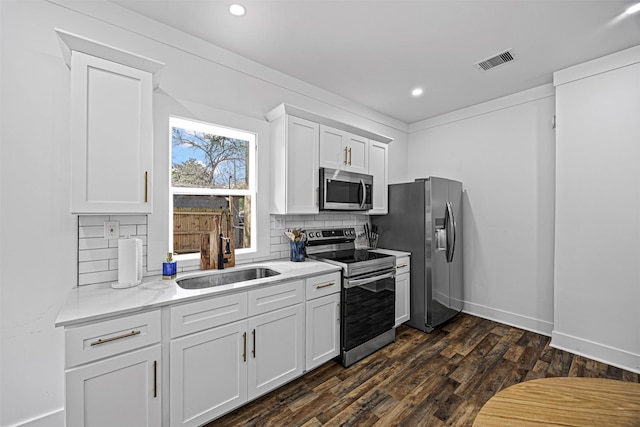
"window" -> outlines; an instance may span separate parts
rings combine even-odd
[[[255,134],[211,124],[176,118],[171,118],[171,189],[170,196],[172,205],[171,238],[170,246],[176,254],[199,254],[202,234],[212,232],[221,233],[232,238],[233,246],[236,254],[255,251],[256,241],[255,176]]]

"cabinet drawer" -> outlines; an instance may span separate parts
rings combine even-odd
[[[410,257],[406,256],[407,257],[400,257],[396,259],[396,275],[398,275],[409,272],[410,270]]]
[[[148,312],[65,329],[66,361],[67,368],[79,365],[153,344],[160,341],[161,331],[160,310]]]
[[[248,306],[249,316],[253,316],[299,303],[303,302],[304,280],[298,280],[277,285],[257,289],[248,292]]]
[[[310,300],[327,295],[340,292],[341,288],[341,276],[340,272],[333,273],[306,279],[306,300]]]
[[[240,320],[247,317],[247,295],[245,291],[241,293],[218,297],[196,302],[173,307],[171,309],[171,338],[177,337]]]

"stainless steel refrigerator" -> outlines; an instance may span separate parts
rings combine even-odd
[[[462,310],[463,298],[462,233],[462,182],[434,177],[424,179],[418,179],[414,182],[388,185],[388,214],[383,216],[372,216],[372,223],[379,235],[378,247],[411,252],[410,291],[410,319],[407,324],[415,328],[428,332],[449,320]]]

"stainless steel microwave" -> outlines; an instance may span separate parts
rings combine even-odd
[[[320,210],[363,211],[373,209],[372,196],[373,176],[368,175],[327,168],[320,168],[319,192]]]

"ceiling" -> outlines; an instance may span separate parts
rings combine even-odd
[[[554,71],[640,44],[640,14],[622,15],[634,1],[602,0],[412,0],[338,0],[238,0],[248,10],[244,17],[234,17],[226,11],[231,1],[208,0],[110,0],[116,4],[272,68],[407,123],[411,123],[551,82]],[[516,60],[484,72],[479,71],[473,64],[506,50],[515,50]],[[413,87],[422,87],[425,93],[416,99],[410,95]]]

